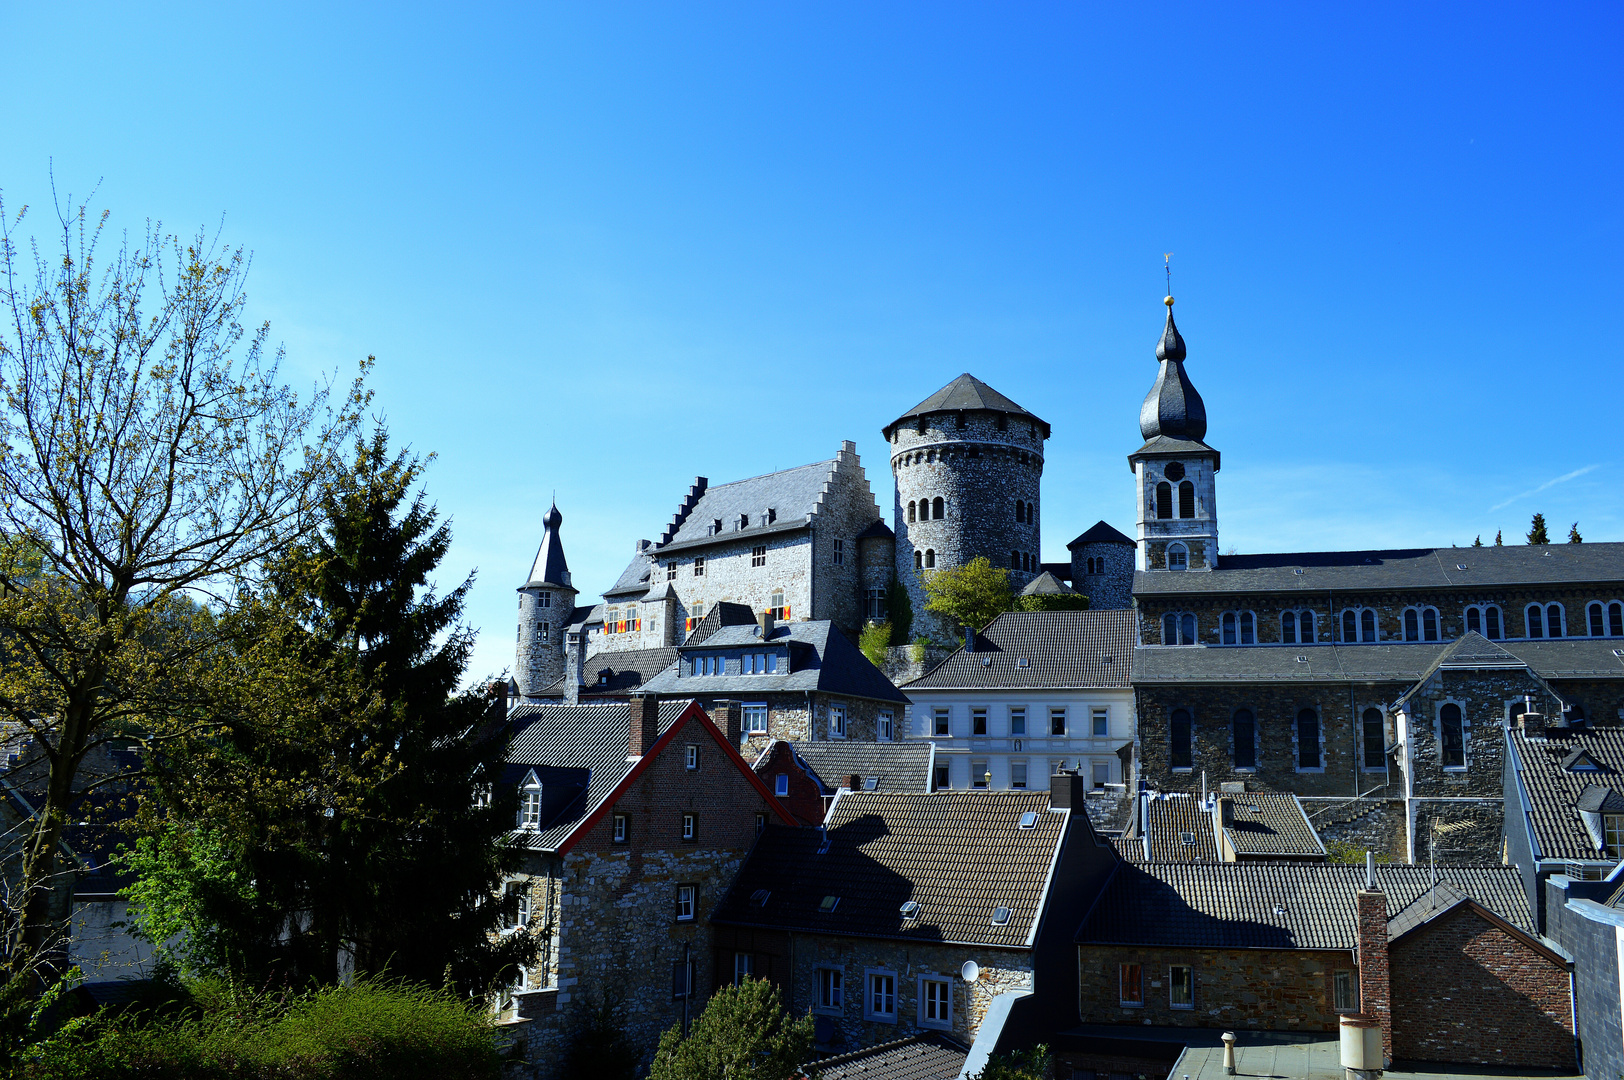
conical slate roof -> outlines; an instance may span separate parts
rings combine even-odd
[[[1171,296],[1169,297],[1166,327],[1155,353],[1161,365],[1157,377],[1141,408],[1140,424],[1142,437],[1148,441],[1160,437],[1202,442],[1206,434],[1207,420],[1204,404],[1184,369],[1185,345],[1174,321]]]
[[[562,516],[554,504],[543,518],[544,534],[525,587],[547,584],[564,587],[571,587],[570,575],[559,534]]]
[[[1043,437],[1048,438],[1051,431],[1048,424],[1004,395],[968,373],[964,373],[911,409],[903,413],[884,429],[888,440],[893,428],[906,420],[930,413],[965,411],[995,411],[1023,417],[1036,423],[1042,430]]]
[[[1124,545],[1132,547],[1136,545],[1134,541],[1106,522],[1101,520],[1067,545],[1068,549],[1080,545],[1094,543],[1111,543]]]

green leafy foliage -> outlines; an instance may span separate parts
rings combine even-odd
[[[1494,542],[1494,546],[1503,546],[1503,530],[1497,530]]]
[[[563,1058],[562,1075],[572,1077],[590,1077],[594,1080],[636,1080],[643,1055],[627,1036],[618,1001],[609,996],[604,996],[583,1009],[579,1023],[571,1033],[568,1047]]]
[[[973,1080],[1048,1080],[1052,1073],[1052,1059],[1047,1045],[1039,1045],[1022,1051],[1014,1051],[1008,1054],[993,1055],[984,1069],[974,1075]]]
[[[886,592],[886,602],[888,619],[893,629],[892,640],[896,642],[905,642],[911,639],[914,618],[911,598],[905,585],[893,574],[890,579]]]
[[[1364,865],[1366,861],[1366,853],[1367,849],[1352,841],[1344,840],[1329,840],[1324,842],[1329,862],[1350,865]],[[1387,863],[1393,860],[1387,852],[1378,850],[1375,853],[1375,861],[1379,863]]]
[[[1474,539],[1472,547],[1479,548],[1484,546],[1479,533]]]
[[[886,651],[892,639],[892,626],[888,623],[869,623],[860,631],[859,644],[860,651],[877,667],[883,667],[886,659]]]
[[[784,1010],[776,987],[765,980],[746,979],[741,985],[724,987],[710,999],[685,1040],[678,1025],[663,1033],[649,1073],[649,1080],[790,1080],[810,1054],[814,1042],[811,1014],[793,1020]]]
[[[1090,601],[1086,595],[1071,593],[1044,593],[1015,596],[1014,610],[1022,612],[1065,611],[1078,611],[1090,609]]]
[[[927,597],[926,609],[943,617],[953,626],[968,625],[979,630],[999,614],[1013,609],[1014,601],[1007,568],[993,566],[985,556],[978,556],[961,567],[930,572],[925,577],[924,586]]]
[[[1542,513],[1535,513],[1532,518],[1530,530],[1527,535],[1527,543],[1531,545],[1541,545],[1550,543],[1546,523]]]
[[[298,1077],[302,1080],[393,1080],[424,1075],[443,1080],[495,1080],[502,1071],[489,1012],[446,991],[364,979],[349,986],[333,986],[289,998],[255,994],[223,982],[206,981],[193,985],[167,1008],[96,1016],[72,1023],[46,1043],[36,1059],[24,1065],[17,1074],[23,1080],[263,1080]]]

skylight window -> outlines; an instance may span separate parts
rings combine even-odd
[[[1027,811],[1022,814],[1019,823],[1019,829],[1029,829],[1034,828],[1038,817],[1037,813],[1033,811]]]
[[[819,910],[822,913],[830,913],[834,911],[838,905],[840,898],[834,895],[826,895],[821,899]]]
[[[1180,832],[1180,841],[1187,846],[1195,846],[1196,842],[1196,835],[1192,832]]]
[[[1017,668],[1029,668],[1030,664],[1028,658],[1022,657],[1017,659]]]
[[[995,908],[992,917],[992,925],[999,926],[1007,925],[1009,921],[1011,912],[1009,907],[1005,906],[999,906]]]
[[[870,776],[865,778],[863,786],[865,791],[876,791],[878,784],[878,776]]]
[[[766,889],[757,889],[751,894],[750,901],[758,907],[764,907],[770,896],[770,891]]]
[[[900,913],[903,919],[911,919],[917,917],[919,912],[920,906],[917,902],[911,900],[901,904]]]

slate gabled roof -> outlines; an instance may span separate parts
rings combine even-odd
[[[836,465],[834,458],[793,468],[706,488],[670,540],[650,550],[656,556],[681,549],[770,535],[807,528],[820,496]],[[772,524],[762,524],[761,515],[768,510],[775,511]],[[748,516],[748,526],[742,530],[737,527],[740,515]],[[721,520],[721,531],[713,535],[710,530],[714,520]]]
[[[1076,595],[1074,591],[1062,582],[1051,572],[1044,570],[1021,590],[1020,595]]]
[[[1545,739],[1528,739],[1519,727],[1508,731],[1520,791],[1527,804],[1526,822],[1531,831],[1536,857],[1547,859],[1603,859],[1579,815],[1579,802],[1586,789],[1624,794],[1624,727],[1588,728],[1550,728]],[[1602,769],[1569,771],[1562,762],[1581,748]],[[1507,806],[1508,828],[1515,809]]]
[[[793,751],[824,783],[831,793],[844,784],[851,775],[876,779],[876,791],[889,793],[900,792],[928,792],[930,788],[930,768],[932,744],[924,740],[904,740],[892,742],[831,741],[792,744]]]
[[[1197,573],[1136,571],[1133,591],[1141,596],[1222,593],[1295,593],[1324,595],[1327,590],[1360,591],[1394,589],[1482,588],[1521,585],[1624,582],[1624,543],[1599,543],[1373,550],[1363,551],[1225,555],[1213,571]]]
[[[601,695],[624,695],[641,687],[644,682],[672,666],[679,655],[674,647],[660,647],[651,649],[598,652],[587,658],[583,665],[585,682],[580,691],[582,697]],[[541,698],[563,698],[565,691],[565,680],[571,676],[568,672],[535,695]]]
[[[1133,650],[1132,682],[1137,683],[1388,681],[1413,683],[1434,665],[1446,646],[1439,643],[1386,643],[1365,645],[1331,645],[1223,647],[1144,646]]]
[[[1087,530],[1067,545],[1068,549],[1091,543],[1111,543],[1136,547],[1136,542],[1102,520]]]
[[[611,599],[621,602],[637,598],[647,592],[655,562],[651,549],[637,551],[627,566],[621,573],[612,587],[601,594],[607,599]]]
[[[887,442],[891,439],[893,430],[904,421],[936,412],[979,411],[1001,412],[1026,418],[1038,425],[1044,439],[1050,438],[1050,428],[1048,424],[1004,395],[968,373],[964,373],[939,390],[899,416],[883,429]]]
[[[1123,610],[1012,612],[1001,614],[977,636],[977,651],[970,653],[961,647],[920,678],[904,684],[906,691],[933,689],[1127,687],[1138,633],[1137,611]]]
[[[1049,811],[1047,793],[955,792],[923,794],[842,794],[826,818],[828,850],[819,854],[824,834],[816,829],[792,829],[769,826],[713,916],[713,923],[825,934],[1027,948],[1041,914],[1040,908],[1070,813]],[[1011,909],[1006,925],[994,925],[991,920],[1000,905]],[[905,919],[900,907],[910,900],[920,905],[916,917]],[[1035,814],[1033,828],[1018,827],[1025,813]],[[838,897],[832,910],[823,910],[824,899]],[[752,898],[765,891],[765,904]]]
[[[1356,892],[1364,887],[1366,868],[1352,865],[1292,862],[1247,862],[1208,864],[1139,864],[1120,862],[1076,938],[1081,943],[1200,948],[1311,949],[1353,950],[1357,939]],[[1514,866],[1437,866],[1437,877],[1527,934],[1536,934],[1519,871]],[[1428,866],[1377,864],[1376,883],[1386,895],[1389,918],[1428,892],[1431,881]]]
[[[905,706],[909,700],[829,620],[784,623],[776,626],[766,643],[791,646],[792,669],[764,675],[689,675],[679,665],[665,670],[644,685],[646,692],[680,696],[717,695],[745,698],[757,694],[811,691],[883,701]],[[698,643],[679,646],[679,653],[713,649],[719,652],[763,645],[756,622],[745,625],[722,625]]]
[[[940,1032],[927,1032],[879,1044],[855,1052],[821,1059],[807,1065],[803,1070],[810,1075],[815,1068],[819,1080],[956,1080],[963,1068],[969,1052],[968,1048]]]

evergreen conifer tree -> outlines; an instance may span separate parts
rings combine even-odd
[[[1577,527],[1577,522],[1574,522],[1570,529],[1568,540],[1569,543],[1582,543],[1583,539]]]
[[[1480,547],[1484,546],[1479,533],[1475,538],[1473,544],[1470,546],[1476,547]]]
[[[1503,534],[1502,530],[1497,530],[1494,543],[1495,546],[1503,546]]]
[[[1549,543],[1546,525],[1543,514],[1535,513],[1532,518],[1530,531],[1527,535],[1527,543],[1531,545],[1541,545]]]

